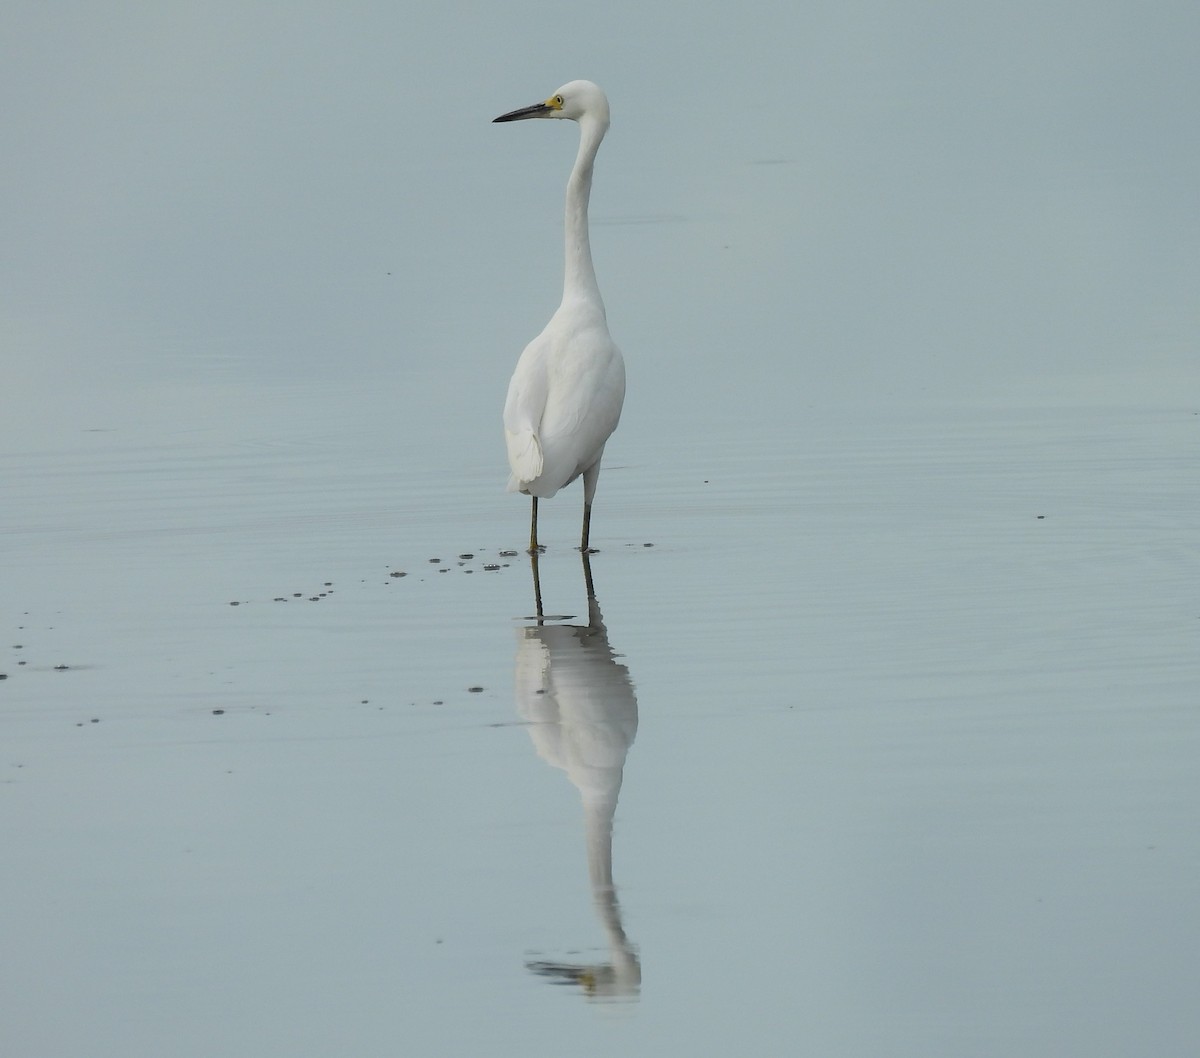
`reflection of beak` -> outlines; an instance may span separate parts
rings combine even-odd
[[[548,103],[543,102],[506,113],[494,119],[492,123],[499,123],[547,116],[553,109]]]

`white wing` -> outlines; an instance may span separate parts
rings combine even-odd
[[[527,346],[518,362],[509,386],[503,417],[507,450],[512,476],[509,486],[510,492],[519,489],[523,484],[534,480],[542,473],[544,458],[540,438],[541,423],[548,395],[548,380],[542,338],[540,336]]]

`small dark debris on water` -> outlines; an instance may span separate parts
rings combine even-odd
[[[89,721],[93,724],[97,724],[101,721],[100,720],[99,718],[93,718]]]
[[[369,704],[369,699],[364,699],[360,701],[360,704]]]
[[[389,576],[393,578],[397,578],[404,577],[408,574],[404,571],[397,570],[390,573]]]
[[[69,666],[65,664],[60,664],[55,666],[54,667],[55,671],[65,671],[69,670]]]
[[[230,601],[229,605],[232,606],[238,606],[242,604],[238,601]]]
[[[436,564],[441,562],[441,558],[429,558],[428,561],[431,564]]]
[[[645,548],[650,548],[654,546],[655,545],[651,542],[646,542],[641,545]]]
[[[286,597],[275,597],[273,601],[278,602],[285,602],[287,601]]]
[[[468,688],[468,693],[480,693],[485,689],[481,686],[472,686]]]
[[[0,673],[0,680],[6,680],[8,677],[6,673]]]
[[[444,704],[444,700],[435,700],[431,703],[434,705],[439,706]]]
[[[225,710],[220,708],[212,709],[212,715],[224,715]]]
[[[518,552],[514,550],[503,550],[499,552],[501,557],[513,557],[517,556]]]
[[[304,594],[300,592],[292,593],[292,597],[297,598],[301,598]]]
[[[1045,516],[1043,515],[1038,515],[1037,518],[1039,520],[1044,520]]]
[[[499,564],[485,564],[482,568],[486,571],[496,571],[501,568]]]
[[[473,553],[463,553],[458,555],[458,558],[464,560],[469,560],[475,557]]]

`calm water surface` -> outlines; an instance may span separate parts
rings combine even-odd
[[[597,501],[591,602],[577,538],[577,486],[543,509],[548,550],[537,569],[547,622],[537,623],[523,500],[504,495],[499,437],[424,454],[395,416],[347,391],[294,388],[271,393],[250,417],[211,399],[177,415],[78,424],[29,437],[4,459],[3,813],[4,1051],[16,1055],[598,1054],[1186,1055],[1197,1037],[1197,712],[1197,416],[1191,408],[827,410],[731,443],[697,435],[655,446],[635,419],[613,443]]]
[[[1199,1031],[1200,502],[1196,272],[1200,6],[1188,1],[952,6],[944,3],[594,4],[548,20],[542,5],[273,4],[6,5],[2,15],[0,291],[0,1054],[5,1058],[768,1055],[1194,1058]],[[629,370],[629,397],[598,488],[590,591],[578,553],[579,486],[541,509],[543,623],[536,622],[525,502],[507,494],[499,412],[511,365],[560,297],[562,189],[578,144],[572,126],[490,121],[577,76],[597,79],[613,103],[590,215],[597,272]]]

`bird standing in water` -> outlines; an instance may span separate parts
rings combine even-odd
[[[585,495],[580,550],[588,554],[591,513],[605,444],[618,424],[625,394],[625,371],[622,356],[608,332],[605,310],[593,267],[589,241],[588,210],[595,156],[609,126],[609,105],[603,90],[589,81],[577,80],[564,85],[544,102],[503,114],[495,122],[540,118],[571,119],[580,125],[580,147],[567,184],[565,214],[565,266],[562,302],[544,329],[524,350],[510,382],[503,418],[511,474],[508,489],[532,496],[530,552],[536,554],[538,498],[549,498],[582,474]]]

